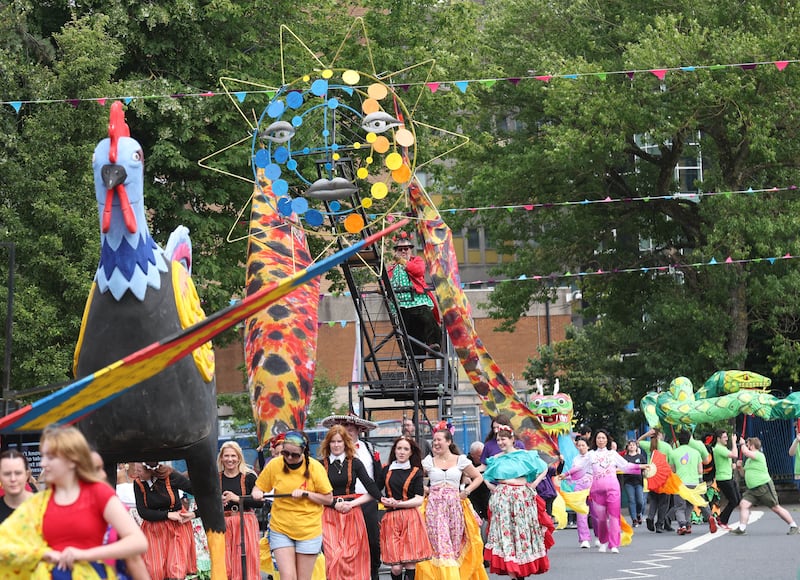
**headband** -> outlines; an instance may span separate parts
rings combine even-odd
[[[303,449],[307,448],[305,439],[302,434],[296,431],[290,431],[285,433],[284,443],[288,444],[295,445]]]
[[[514,431],[512,427],[508,425],[504,425],[500,424],[502,425],[496,425],[495,430],[496,433],[503,431],[513,434]]]

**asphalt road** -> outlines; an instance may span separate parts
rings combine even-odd
[[[773,512],[757,508],[753,513],[745,536],[734,536],[721,529],[714,534],[709,534],[707,525],[694,525],[692,535],[680,536],[674,533],[657,534],[649,531],[643,526],[636,528],[631,544],[621,548],[619,554],[599,553],[596,548],[582,549],[578,547],[576,529],[558,530],[555,535],[556,544],[550,551],[551,568],[545,577],[575,580],[630,580],[643,578],[725,580],[744,578],[755,580],[800,580],[800,535],[787,536],[788,526]],[[800,521],[800,505],[785,505],[796,521]],[[508,576],[490,575],[490,579],[497,580]],[[734,512],[731,525],[738,520],[738,513]]]

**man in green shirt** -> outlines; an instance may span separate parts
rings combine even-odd
[[[703,446],[703,456],[691,442],[692,438],[690,432],[684,430],[677,433],[679,446],[669,452],[668,458],[670,465],[686,487],[693,489],[700,483],[702,476],[702,468],[704,456],[708,453]],[[678,535],[691,534],[691,513],[692,509],[687,501],[679,496],[675,496],[675,513],[679,526],[677,531]],[[703,508],[704,516],[708,517],[712,534],[716,531],[716,525],[707,508]]]
[[[719,525],[724,529],[730,529],[728,525],[730,517],[734,509],[739,505],[741,498],[737,482],[733,476],[732,461],[738,459],[737,444],[737,436],[734,432],[732,436],[733,449],[729,449],[728,444],[729,437],[727,431],[719,428],[715,433],[715,444],[712,450],[716,474],[716,482],[721,494],[727,499],[727,504],[719,516]]]
[[[768,507],[790,526],[787,535],[793,535],[798,533],[798,527],[790,514],[786,509],[779,505],[776,490],[767,469],[766,459],[761,449],[761,440],[756,437],[751,437],[744,441],[740,441],[740,445],[743,456],[747,459],[745,463],[745,481],[747,488],[739,505],[740,509],[740,525],[730,532],[735,535],[746,535],[746,526],[749,519],[750,509],[753,505],[761,505]]]

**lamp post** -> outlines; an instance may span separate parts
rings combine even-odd
[[[3,383],[0,387],[0,399],[4,399],[4,414],[7,414],[7,403],[5,400],[10,390],[11,361],[12,343],[12,328],[14,284],[15,256],[15,242],[0,242],[0,246],[4,246],[8,248],[8,258],[9,266],[7,288],[8,292],[7,303],[7,310],[5,326],[4,378]]]

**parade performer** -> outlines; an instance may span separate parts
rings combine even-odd
[[[367,473],[365,466],[355,455],[354,443],[343,426],[334,424],[327,433],[320,448],[320,455],[333,489],[333,500],[323,513],[323,547],[326,563],[326,573],[328,578],[345,578],[353,580],[369,580],[371,572],[369,544],[361,506],[368,503],[373,503],[380,498],[380,492],[377,485]],[[356,481],[362,482],[369,494],[355,494]]]
[[[729,520],[734,509],[739,505],[741,498],[737,482],[733,475],[733,462],[738,458],[737,447],[737,434],[732,434],[732,448],[728,447],[729,436],[726,430],[718,429],[715,433],[715,444],[712,451],[715,469],[715,476],[717,485],[721,493],[726,499],[727,503],[725,507],[720,513],[718,519],[719,526],[729,531]]]
[[[275,497],[271,513],[269,540],[279,571],[288,578],[299,580],[311,580],[317,558],[322,546],[322,513],[325,506],[329,506],[333,498],[331,485],[324,468],[317,460],[309,457],[308,441],[302,432],[290,431],[285,434],[281,456],[269,462],[261,472],[252,491],[253,499],[262,500],[265,492],[274,491]]]
[[[501,452],[487,460],[487,468],[484,474],[485,479],[493,489],[489,507],[491,515],[484,557],[489,562],[490,572],[508,575],[514,578],[524,578],[529,575],[542,574],[549,570],[547,551],[554,543],[552,535],[554,525],[546,510],[545,502],[536,492],[536,485],[546,477],[548,468],[536,451],[523,451],[515,448],[516,435],[510,426],[498,425],[496,439]]]
[[[589,452],[589,443],[582,437],[576,437],[575,444],[579,454],[573,459],[571,467],[560,475],[560,479],[573,483],[572,491],[590,490],[593,479],[593,471],[592,462]],[[576,512],[576,518],[579,546],[583,549],[590,548],[591,535],[589,525],[589,513]]]
[[[389,455],[389,463],[384,473],[382,482],[385,492],[381,502],[386,510],[380,527],[381,551],[384,563],[391,567],[392,580],[400,580],[405,573],[405,580],[414,580],[416,563],[430,559],[433,552],[421,514],[417,508],[422,505],[424,496],[423,478],[424,474],[419,446],[412,437],[402,436],[394,442]]]
[[[222,444],[217,458],[225,517],[226,529],[225,535],[226,553],[226,568],[229,580],[242,580],[242,527],[244,531],[244,541],[246,557],[247,578],[256,580],[260,577],[259,525],[254,510],[263,504],[248,497],[243,502],[244,513],[239,513],[241,496],[250,495],[256,481],[256,475],[245,463],[241,447],[234,441],[228,441]]]
[[[449,425],[441,421],[433,436],[432,446],[433,454],[421,461],[430,481],[429,496],[422,502],[427,532],[433,549],[433,559],[417,564],[417,580],[487,580],[488,576],[483,567],[483,542],[480,534],[479,519],[468,499],[470,493],[483,482],[483,478],[466,455],[461,455],[453,440]],[[463,475],[471,480],[470,484],[461,491],[460,486]]]

